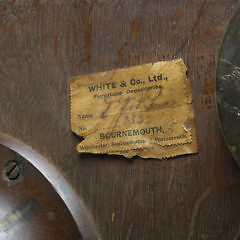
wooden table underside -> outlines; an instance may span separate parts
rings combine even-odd
[[[61,171],[84,201],[103,239],[167,239],[240,239],[240,212],[238,208],[240,201],[240,172],[227,149],[220,130],[217,118],[214,96],[214,86],[216,66],[220,44],[228,22],[237,4],[237,0],[98,0],[34,0],[30,1],[10,0],[0,2],[0,131],[8,134],[22,141],[44,156]],[[199,148],[199,154],[174,158],[167,160],[144,160],[136,157],[131,162],[120,156],[78,154],[75,148],[80,139],[72,133],[70,127],[69,77],[164,60],[169,60],[182,57],[188,68],[188,76],[191,80]]]

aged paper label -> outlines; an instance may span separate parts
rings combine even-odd
[[[108,154],[118,154],[130,158],[136,155],[146,158],[165,158],[183,154],[188,154],[197,152],[196,134],[194,124],[194,114],[192,104],[192,94],[189,80],[186,76],[186,67],[181,59],[171,61],[153,63],[139,66],[72,78],[70,81],[71,99],[71,123],[72,131],[85,139],[77,145],[77,151],[82,152]]]

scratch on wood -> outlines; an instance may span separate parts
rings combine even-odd
[[[90,63],[91,58],[90,54],[90,50],[89,48],[91,43],[92,27],[92,16],[93,4],[92,4],[89,10],[88,20],[86,32],[85,39],[85,44],[86,54],[85,52],[86,61],[89,65]]]
[[[214,93],[215,81],[215,76],[212,76],[211,81],[206,83],[203,87],[203,91],[202,91],[204,95],[214,94],[212,93]]]
[[[56,33],[55,31],[54,45],[54,52],[57,59],[58,57],[58,50],[59,46],[58,48],[59,43],[59,39],[60,41],[58,34],[57,35],[58,29],[55,29]],[[56,9],[56,6],[55,7]]]
[[[143,8],[145,5],[149,0],[143,0],[142,3]]]
[[[11,24],[18,21],[18,18],[10,11],[4,11],[0,13],[0,18],[1,22],[4,26],[8,26],[6,25]]]
[[[137,35],[138,34],[141,20],[142,12],[146,4],[149,0],[143,0],[141,6],[141,8],[134,22],[132,27],[131,36],[132,42],[135,42]]]
[[[172,22],[171,27],[172,28],[176,25],[179,20],[181,15],[181,11],[180,7],[178,7],[175,12]]]
[[[202,42],[207,39],[217,36],[222,34],[221,28],[222,24],[216,23],[218,24],[209,25],[208,28],[204,29],[198,33],[198,34],[194,42],[194,44],[196,44],[200,42]]]
[[[132,236],[133,228],[133,224],[132,222],[128,229],[126,238],[127,240],[132,239],[131,236]]]
[[[234,240],[239,240],[240,238],[240,227],[239,227],[237,232],[233,239]]]
[[[210,186],[208,186],[196,201],[193,209],[191,220],[190,224],[189,231],[188,235],[187,240],[190,240],[192,237],[193,236],[194,224],[200,208],[202,203],[209,195],[212,191],[212,187]]]
[[[137,16],[133,24],[132,29],[132,35],[131,33],[132,42],[135,42],[137,35],[137,34],[139,30],[140,22],[141,18],[141,14]]]
[[[194,27],[195,28],[199,22],[202,16],[204,16],[206,14],[205,7],[208,2],[209,1],[205,0],[202,4],[201,6],[195,22]]]
[[[175,173],[175,162],[172,162],[170,166],[169,173],[169,177],[167,187],[168,191],[169,191],[172,185],[174,179]]]
[[[0,58],[0,77],[1,75],[5,77],[3,78],[10,78],[9,72],[4,69],[4,64],[1,60]]]
[[[208,9],[207,7],[206,9],[206,5],[208,2],[209,1],[205,0],[202,4],[199,11],[198,10],[198,14],[194,23],[191,29],[191,33],[193,36],[194,31],[197,27],[198,24],[200,20],[206,13]],[[185,48],[189,41],[189,36],[187,36],[176,52],[175,55],[178,55],[180,51],[181,51]]]

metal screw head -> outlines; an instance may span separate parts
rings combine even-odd
[[[6,163],[3,169],[3,179],[6,181],[13,183],[19,182],[19,181],[21,177],[22,165],[20,161],[15,159],[13,160],[11,160]]]
[[[16,160],[12,160],[10,161],[6,164],[5,169],[6,177],[10,180],[16,180],[20,175],[20,163]]]

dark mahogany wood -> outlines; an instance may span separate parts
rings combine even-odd
[[[240,170],[236,165],[227,149],[220,130],[216,112],[214,96],[214,85],[217,59],[222,38],[230,18],[237,4],[238,0],[78,0],[9,0],[0,2],[0,131],[16,138],[30,146],[42,155],[61,172],[75,190],[86,206],[92,217],[102,238],[111,240],[116,239],[146,240],[153,239],[173,240],[188,239],[211,239],[235,240],[240,238]],[[198,154],[159,161],[154,159],[144,160],[137,157],[130,161],[120,156],[78,154],[75,148],[80,139],[71,132],[70,123],[69,78],[73,76],[87,74],[163,60],[170,60],[181,57],[186,63],[193,90],[193,103],[195,111],[199,150]]]
[[[30,240],[34,237],[38,239],[44,239],[52,238],[57,239],[61,237],[65,239],[72,240],[84,239],[89,240],[100,238],[96,228],[86,208],[77,194],[71,186],[66,180],[61,172],[55,167],[45,158],[28,146],[17,140],[5,134],[0,133],[0,174],[1,172],[0,188],[3,192],[0,192],[0,209],[3,209],[0,221],[0,239],[21,240],[19,234],[23,240]],[[25,225],[29,221],[22,221],[34,212],[34,222],[30,221],[31,234],[24,234],[27,230]],[[8,223],[9,227],[5,229],[1,227],[13,213],[17,213],[12,217],[17,216],[12,225]],[[24,205],[27,203],[26,210],[26,214],[22,214],[16,207],[20,204]],[[45,217],[54,214],[54,218],[50,217],[51,222]],[[17,231],[13,228],[16,224],[18,227]],[[38,207],[33,207],[33,212],[31,209],[31,205]],[[19,217],[17,212],[20,212]],[[7,211],[4,210],[6,207]]]
[[[42,240],[62,239],[77,240],[82,239],[80,233],[74,220],[66,206],[54,189],[43,175],[27,161],[16,153],[1,145],[0,146],[0,167],[1,171],[0,188],[0,239],[3,240],[7,239],[12,240],[31,240],[35,239]],[[19,175],[12,175],[14,178],[9,177],[10,169],[6,169],[10,162],[16,163],[20,170]]]

